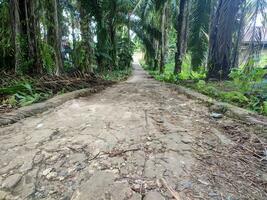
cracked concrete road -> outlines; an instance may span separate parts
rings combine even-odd
[[[211,143],[215,140],[228,145],[228,140],[223,136],[215,123],[211,123],[208,108],[196,101],[179,94],[164,84],[151,79],[141,68],[139,64],[135,63],[133,76],[126,82],[121,83],[92,96],[69,101],[55,109],[34,117],[27,118],[17,123],[0,129],[0,199],[93,200],[154,200],[175,199],[175,195],[181,195],[180,199],[201,199],[196,196],[186,197],[184,189],[194,187],[189,173],[197,162],[192,149],[193,144],[203,131],[215,130],[216,134],[203,136]],[[207,187],[205,179],[197,183]],[[220,199],[212,193],[209,199]]]

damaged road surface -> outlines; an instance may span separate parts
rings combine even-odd
[[[180,94],[169,86],[151,79],[141,68],[139,64],[134,63],[134,75],[127,81],[114,86],[94,95],[69,101],[58,107],[35,117],[30,117],[12,125],[0,128],[0,199],[59,200],[167,200],[208,199],[267,199],[267,184],[266,162],[263,152],[266,143],[253,134],[266,132],[264,127],[244,124],[240,121],[231,119],[224,116],[218,119],[212,117],[208,107],[195,100]]]

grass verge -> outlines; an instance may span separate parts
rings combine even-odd
[[[230,103],[239,107],[247,109],[258,113],[267,116],[267,80],[261,79],[257,81],[243,81],[237,78],[233,80],[229,81],[211,82],[207,82],[203,80],[205,77],[204,71],[203,73],[192,73],[188,70],[188,66],[183,66],[182,74],[176,75],[173,74],[173,68],[174,64],[167,64],[165,67],[165,72],[161,74],[157,71],[154,71],[146,65],[142,63],[143,68],[148,71],[150,75],[159,81],[176,84],[182,85],[193,89],[201,93],[211,97],[217,100],[225,102]]]

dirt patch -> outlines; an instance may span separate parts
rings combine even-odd
[[[222,145],[222,140],[214,140],[211,144],[210,138],[214,137],[212,130],[207,130],[202,132],[193,145],[195,157],[199,162],[192,168],[191,177],[200,187],[195,187],[190,191],[192,196],[198,196],[200,200],[201,198],[208,199],[212,198],[223,199],[262,199],[266,198],[267,186],[266,177],[267,173],[266,150],[267,144],[265,139],[259,137],[256,133],[262,133],[263,129],[246,125],[247,124],[240,125],[240,121],[238,122],[233,120],[225,119],[215,123],[221,133],[231,139],[232,143],[227,145]]]

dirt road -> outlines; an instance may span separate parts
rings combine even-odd
[[[72,100],[55,109],[34,117],[28,118],[17,123],[0,129],[0,199],[93,200],[124,200],[215,199],[267,199],[267,176],[264,155],[260,155],[262,142],[259,138],[250,134],[263,132],[262,127],[249,126],[240,122],[228,118],[216,119],[212,118],[207,107],[196,101],[178,93],[166,85],[150,78],[136,62],[133,76],[126,82],[121,83],[89,97]],[[256,143],[260,149],[254,149]]]

